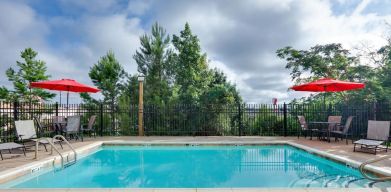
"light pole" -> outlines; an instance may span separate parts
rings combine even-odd
[[[139,136],[144,136],[143,119],[143,82],[145,78],[144,76],[140,75],[139,77],[138,75],[139,89],[139,99],[138,116],[138,128]]]

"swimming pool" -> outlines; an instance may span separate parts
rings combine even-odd
[[[322,187],[338,188],[347,187],[390,187],[391,183],[385,182],[377,183],[364,179],[357,170],[306,152],[297,148],[287,145],[268,145],[264,146],[104,146],[91,155],[81,159],[74,165],[59,171],[47,170],[27,176],[3,185],[3,188],[126,188],[217,188],[265,187],[291,188]]]

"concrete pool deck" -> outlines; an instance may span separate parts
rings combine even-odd
[[[194,137],[185,137],[177,136],[173,137],[161,136],[149,136],[147,137],[106,137],[86,138],[84,142],[76,141],[71,142],[74,147],[78,151],[88,151],[99,146],[103,143],[110,144],[168,144],[207,144],[211,145],[222,144],[246,144],[287,143],[321,155],[333,159],[344,162],[346,161],[353,166],[370,159],[384,156],[391,153],[380,152],[376,155],[357,152],[353,152],[353,146],[350,142],[347,146],[344,141],[334,142],[329,143],[322,141],[293,137],[258,137],[254,136],[248,137],[214,136],[204,137],[200,136]],[[28,151],[25,158],[20,150],[14,150],[12,154],[3,153],[4,160],[0,162],[0,180],[5,180],[1,176],[23,169],[34,167],[34,165],[44,161],[53,161],[54,157],[59,156],[56,154],[51,155],[41,147],[38,154],[40,160],[34,160],[34,151]],[[374,164],[370,168],[380,170],[386,173],[391,173],[391,158]],[[204,191],[209,189],[145,189],[118,189],[118,191],[184,191]],[[290,189],[285,189],[291,191],[317,191],[321,190],[356,191],[378,191],[378,189]],[[215,189],[212,191],[266,191],[266,189]],[[64,149],[59,148],[61,153],[69,153],[70,149],[64,145]],[[117,191],[117,189],[100,189],[92,191]],[[281,191],[282,189],[267,189],[267,191]],[[68,190],[69,191],[77,191],[82,189],[76,189]],[[13,191],[21,191],[19,190],[10,190]],[[43,190],[46,191],[54,191],[52,190]],[[85,191],[91,191],[91,189]]]

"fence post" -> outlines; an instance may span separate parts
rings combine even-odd
[[[284,137],[288,136],[287,135],[287,105],[284,101],[283,108],[283,119],[284,123],[283,127],[284,131]]]
[[[18,109],[19,104],[18,101],[14,101],[13,106],[13,113],[14,119],[15,121],[19,120],[19,115],[18,117],[19,110],[18,112],[19,107]]]
[[[56,116],[59,116],[59,113],[58,115],[59,111],[59,105],[57,101],[55,104],[55,112]]]
[[[376,120],[377,118],[377,113],[376,115],[377,111],[377,106],[376,99],[373,103],[373,120]]]
[[[238,109],[239,117],[238,115],[239,127],[239,136],[242,136],[242,124],[241,113],[242,115],[241,110],[241,104],[239,101]]]
[[[100,116],[100,135],[102,138],[103,134],[103,103],[100,103],[100,108],[99,112]]]

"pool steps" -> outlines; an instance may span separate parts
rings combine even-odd
[[[364,168],[368,165],[373,163],[385,160],[389,160],[387,159],[391,158],[391,155],[387,155],[382,157],[374,159],[371,159],[363,163],[359,166],[359,170],[364,177],[370,180],[377,181],[384,181],[391,180],[391,176],[386,176],[378,178],[372,177],[370,176],[366,173]]]
[[[290,187],[295,188],[342,188],[355,188],[360,186],[364,186],[367,188],[379,188],[383,189],[391,187],[391,185],[389,182],[381,181],[374,181],[367,179],[363,177],[356,177],[349,175],[344,176],[338,175],[323,175],[313,178],[313,176],[317,174],[315,172],[314,174],[310,174],[302,177],[291,184]]]
[[[72,146],[64,136],[60,135],[57,135],[52,138],[52,142],[48,139],[46,139],[51,146],[51,154],[53,154],[53,149],[58,153],[61,159],[61,169],[63,169],[72,165],[76,163],[77,161],[77,153],[73,146]],[[67,144],[67,145],[71,150],[73,153],[73,161],[70,161],[69,158],[70,154],[66,155],[66,161],[64,164],[64,155],[58,151],[58,149],[54,146],[53,141],[57,139],[60,139]],[[55,167],[55,156],[52,166],[54,171],[60,170],[59,169]],[[38,147],[36,147],[36,154],[38,154],[37,153]],[[38,159],[37,155],[35,157],[37,159]],[[38,141],[37,144],[38,145]]]

